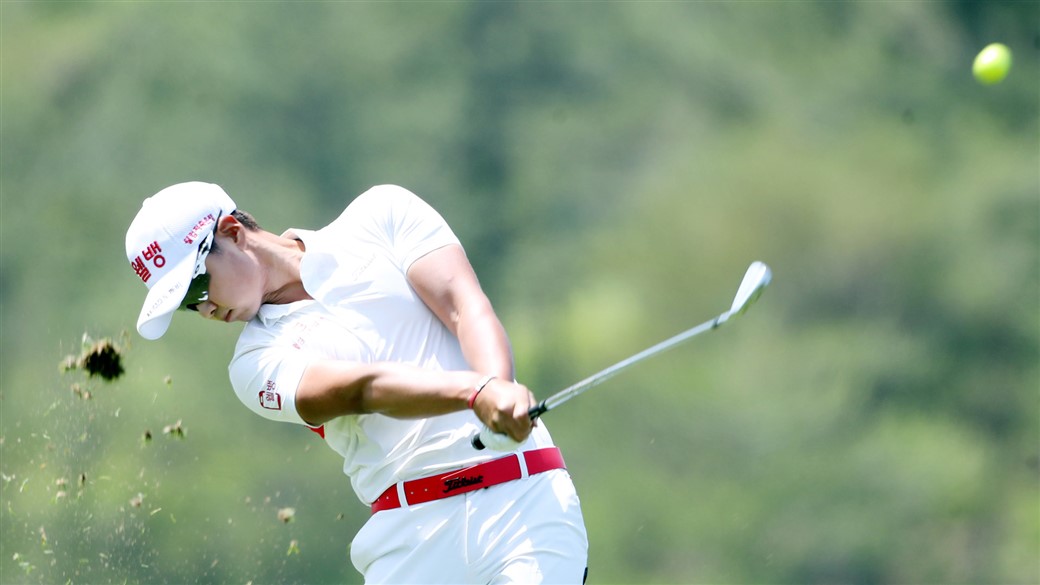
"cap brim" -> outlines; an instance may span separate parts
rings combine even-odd
[[[175,312],[186,294],[191,280],[195,265],[196,257],[188,256],[170,270],[149,289],[137,323],[137,330],[144,339],[154,340],[160,338],[167,330]]]

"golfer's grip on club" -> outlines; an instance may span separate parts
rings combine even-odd
[[[485,425],[482,425],[481,432],[472,438],[472,446],[477,450],[482,450],[488,448],[497,451],[513,451],[521,445],[505,434],[496,433]],[[533,422],[548,410],[545,400],[528,410],[528,415]]]

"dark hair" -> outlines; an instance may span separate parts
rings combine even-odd
[[[259,231],[262,229],[250,213],[240,210],[234,210],[231,214],[235,219],[247,229],[251,231]],[[211,244],[210,253],[218,253],[218,246],[216,238],[214,238]]]
[[[250,213],[240,210],[234,210],[231,215],[233,217],[246,228],[252,231],[256,231],[261,229],[259,225]]]

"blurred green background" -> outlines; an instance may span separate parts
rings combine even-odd
[[[105,2],[5,2],[0,5],[0,358],[0,583],[359,583],[348,556],[349,541],[368,515],[339,469],[340,459],[305,429],[267,422],[244,409],[230,389],[225,368],[240,328],[179,316],[162,342],[145,342],[133,329],[145,291],[126,263],[122,238],[142,199],[176,181],[218,182],[268,230],[322,226],[371,184],[401,183],[431,202],[454,225],[513,339],[520,378],[541,397],[726,309],[747,264],[759,258],[773,266],[775,281],[755,309],[733,325],[633,369],[546,417],[579,488],[591,539],[589,583],[1040,583],[1040,78],[1040,5],[1036,2]],[[79,353],[82,334],[115,339],[124,352],[126,376],[107,384],[58,367],[66,355]],[[987,88],[970,77],[973,56],[993,40],[1009,44],[1016,60],[1007,80]],[[277,518],[283,508],[296,510],[292,523]],[[162,431],[180,421],[184,438]]]

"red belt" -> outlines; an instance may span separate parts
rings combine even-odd
[[[481,463],[464,469],[392,485],[371,505],[373,515],[380,511],[394,509],[402,506],[402,496],[408,506],[441,499],[516,480],[525,476],[522,470],[520,459],[516,453],[505,457]],[[565,468],[565,463],[558,448],[552,447],[529,451],[522,453],[528,476],[555,469]]]

